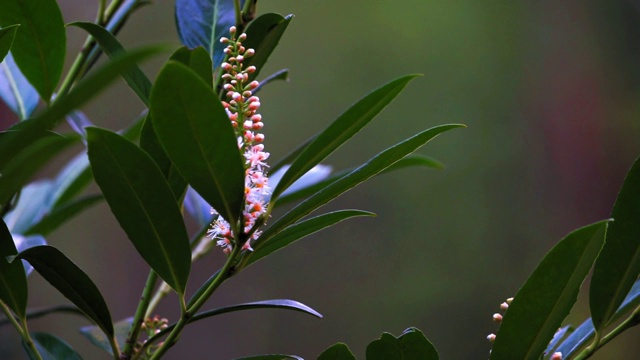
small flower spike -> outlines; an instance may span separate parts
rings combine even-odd
[[[229,254],[235,245],[240,245],[245,251],[252,251],[251,241],[256,240],[261,233],[254,228],[264,222],[263,216],[268,208],[264,197],[270,193],[269,182],[264,170],[268,167],[266,161],[270,154],[264,151],[265,147],[263,143],[265,136],[260,132],[264,125],[261,115],[257,113],[261,104],[259,98],[252,93],[260,86],[256,80],[249,81],[249,74],[256,72],[256,66],[244,67],[243,62],[256,53],[253,49],[246,49],[241,43],[246,40],[246,33],[236,36],[237,30],[234,26],[229,29],[230,38],[223,37],[219,41],[228,46],[223,50],[227,56],[227,60],[221,64],[223,84],[226,100],[222,102],[236,134],[239,150],[245,160],[245,205],[243,211],[243,235],[233,234],[231,225],[223,217],[218,216],[207,233],[219,246],[223,247],[225,253]],[[219,215],[216,211],[212,209],[213,215]],[[239,244],[240,239],[246,239],[243,243]]]

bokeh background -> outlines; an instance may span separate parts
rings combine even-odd
[[[359,358],[364,358],[365,346],[386,331],[397,335],[410,325],[420,328],[438,349],[443,359],[486,359],[490,348],[485,336],[498,328],[490,319],[502,301],[514,294],[553,244],[575,228],[608,217],[624,175],[640,151],[640,2],[567,0],[560,2],[391,0],[311,1],[260,1],[259,11],[296,15],[263,74],[289,67],[292,81],[271,84],[261,94],[268,149],[276,160],[297,144],[326,126],[351,104],[377,86],[406,73],[424,73],[367,128],[326,162],[338,169],[354,166],[393,144],[421,130],[443,123],[462,122],[469,128],[446,133],[419,151],[445,162],[446,170],[409,169],[376,178],[330,204],[327,208],[357,208],[376,212],[378,217],[352,220],[313,236],[253,266],[223,286],[206,308],[276,298],[291,298],[307,304],[324,314],[322,321],[302,314],[275,310],[251,311],[228,314],[189,327],[167,359],[226,359],[263,353],[292,353],[313,360],[325,347],[344,340]],[[75,218],[47,239],[80,265],[101,288],[116,320],[132,315],[148,270],[104,203]],[[178,44],[173,17],[173,0],[147,6],[134,14],[119,37],[127,49],[154,42]],[[93,122],[112,129],[124,128],[144,107],[122,81],[84,109]],[[56,315],[31,323],[32,330],[54,331],[78,348],[85,359],[108,359],[78,334],[77,328],[88,323],[79,317]],[[637,359],[640,353],[637,328],[621,336],[593,359]],[[30,307],[68,303],[36,274],[30,277]],[[96,7],[85,0],[59,0],[66,21],[93,20]],[[13,328],[0,328],[0,359],[20,359],[24,357]],[[189,287],[192,291],[224,261],[221,251],[195,265]],[[79,28],[69,28],[69,63],[85,37]],[[176,298],[170,297],[159,310],[160,315],[176,320]],[[579,324],[588,314],[584,295],[569,318]],[[146,63],[143,68],[152,79],[167,56]],[[64,162],[64,157],[41,176],[51,176]],[[14,119],[3,107],[2,120],[5,125]]]

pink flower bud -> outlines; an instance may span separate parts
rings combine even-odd
[[[232,95],[233,100],[238,101],[240,101],[242,99],[242,95],[241,94],[237,92],[233,92]]]
[[[550,359],[551,360],[562,360],[563,356],[561,352],[555,352]]]
[[[506,311],[508,309],[509,305],[508,303],[504,302],[500,305],[500,309],[504,311]]]
[[[259,102],[259,98],[257,96],[253,96],[246,101],[250,102]]]
[[[231,26],[229,30],[229,31],[231,35],[235,34],[237,29],[236,28],[235,26]]]
[[[250,91],[245,91],[241,94],[243,94],[243,96],[247,98],[251,96],[252,94],[252,92]]]
[[[250,74],[256,71],[256,67],[254,66],[249,66],[245,71]]]
[[[255,130],[259,130],[263,128],[264,124],[261,122],[255,122],[257,123],[253,123],[252,129]]]
[[[251,48],[250,48],[248,49],[247,49],[245,53],[245,57],[250,57],[254,55],[255,54],[255,50]]]
[[[257,122],[261,121],[262,117],[260,114],[256,114],[252,116],[251,119],[253,122]]]
[[[251,121],[248,120],[244,122],[243,127],[244,129],[248,130],[252,128],[253,124]]]
[[[497,313],[496,312],[493,316],[493,321],[498,322],[498,323],[502,321],[503,317],[501,314]]]
[[[236,75],[236,80],[239,81],[243,81],[244,79],[243,75],[239,73],[239,74]]]
[[[226,84],[223,86],[224,90],[229,91],[235,90],[234,89],[234,87],[230,84]]]
[[[248,107],[250,111],[251,110],[254,111],[259,109],[260,105],[261,105],[259,101],[253,101],[255,102],[251,102]]]
[[[264,134],[259,133],[254,136],[254,141],[259,143],[263,142],[265,137],[264,138]]]
[[[229,39],[225,37],[221,37],[220,40],[221,43],[225,44],[229,42]]]
[[[238,37],[238,41],[242,41],[246,40],[247,36],[246,33],[243,33]]]
[[[236,59],[238,62],[242,62],[244,60],[244,56],[242,55],[238,55],[236,58]]]
[[[226,71],[230,71],[232,68],[231,64],[227,63],[228,62],[224,62],[221,64],[221,68],[222,68]]]
[[[249,84],[249,88],[253,90],[254,89],[255,89],[259,86],[259,82],[254,80],[255,81],[250,82]]]
[[[488,335],[487,338],[490,342],[494,342],[496,337],[496,335],[492,333]]]

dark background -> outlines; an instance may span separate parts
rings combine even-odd
[[[411,169],[378,177],[330,204],[328,208],[357,208],[376,212],[378,217],[351,220],[309,238],[252,267],[224,285],[205,308],[273,298],[291,298],[308,304],[326,316],[322,321],[299,313],[271,310],[227,314],[189,327],[167,359],[228,359],[262,353],[290,353],[313,359],[330,344],[344,340],[361,359],[367,344],[385,331],[398,335],[409,326],[419,327],[438,349],[443,359],[487,359],[490,345],[484,337],[498,328],[490,319],[502,301],[514,294],[546,252],[572,229],[607,218],[625,174],[639,152],[640,6],[633,1],[442,1],[410,0],[294,1],[274,0],[259,2],[259,12],[295,13],[295,18],[262,74],[289,67],[292,81],[271,84],[261,94],[267,149],[276,160],[297,144],[322,129],[357,99],[389,80],[408,73],[424,73],[366,129],[326,162],[340,169],[359,164],[376,153],[417,132],[442,123],[461,122],[470,127],[446,133],[419,151],[445,162],[447,170]],[[103,202],[70,222],[47,239],[80,265],[102,290],[115,320],[132,315],[148,270]],[[119,37],[127,48],[150,43],[177,43],[172,1],[160,1],[135,13]],[[113,129],[124,128],[144,107],[122,81],[84,109],[96,124]],[[57,315],[31,322],[31,330],[54,332],[78,348],[85,359],[107,359],[78,335],[77,328],[88,323],[77,317]],[[635,328],[613,342],[592,359],[636,359],[638,332]],[[37,307],[68,302],[35,274],[30,277],[30,306]],[[96,9],[83,0],[59,0],[66,21],[92,21]],[[192,291],[225,261],[218,251],[195,265],[189,287]],[[24,358],[14,329],[0,328],[0,358]],[[85,37],[80,29],[69,28],[69,64]],[[586,299],[583,295],[568,320],[578,324],[589,314]],[[170,297],[157,312],[173,321],[177,318],[175,297]],[[146,63],[144,69],[152,79],[167,56]],[[52,176],[63,163],[62,159],[41,176]],[[11,117],[3,110],[3,123]]]

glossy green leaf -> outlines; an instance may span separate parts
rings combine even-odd
[[[550,250],[515,296],[501,323],[491,354],[490,360],[509,359],[536,360],[540,357],[576,301],[580,288],[591,268],[604,242],[604,233],[609,219],[573,231]]]
[[[72,200],[59,207],[56,208],[46,215],[39,221],[35,223],[24,232],[25,235],[35,234],[48,235],[59,227],[84,210],[103,200],[102,195],[89,195],[76,199]]]
[[[624,300],[640,273],[640,158],[638,158],[627,174],[614,206],[611,216],[614,220],[608,227],[605,244],[596,262],[590,288],[590,310],[595,327],[598,332],[602,331],[607,325],[615,312]]]
[[[152,91],[150,111],[155,131],[166,152],[187,182],[231,224],[237,224],[243,206],[244,188],[244,162],[239,151],[233,128],[223,107],[214,94],[212,89],[193,71],[184,65],[170,60],[161,71]]]
[[[82,360],[81,356],[67,343],[51,334],[47,333],[35,332],[37,333],[30,333],[31,337],[34,342],[35,346],[43,360]],[[23,341],[23,346],[27,351],[30,360],[36,360],[39,358],[32,354]]]
[[[423,335],[421,331],[415,328],[409,328],[403,332],[401,336],[397,338],[388,333],[383,333],[380,338],[367,345],[366,354],[366,360],[403,360],[407,359],[418,360],[438,360],[439,358],[437,351],[428,339]]]
[[[366,163],[336,181],[332,183],[298,205],[271,225],[254,244],[255,249],[261,242],[266,241],[274,235],[313,211],[361,183],[383,171],[428,142],[437,136],[441,133],[452,129],[464,127],[465,125],[455,124],[437,126],[424,131],[380,153]]]
[[[97,287],[86,274],[60,251],[52,246],[45,245],[33,247],[19,253],[15,259],[23,259],[28,261],[41,276],[82,311],[91,319],[109,336],[112,337],[114,332],[110,314],[105,301]]]
[[[314,139],[295,160],[272,193],[272,202],[277,200],[278,196],[299,178],[347,141],[365,126],[404,89],[408,83],[418,75],[408,75],[395,80],[375,90],[352,106]]]
[[[28,291],[26,275],[21,262],[13,262],[9,263],[5,257],[16,255],[18,253],[12,237],[4,221],[0,221],[0,300],[4,303],[20,318],[24,318],[26,309]]]
[[[213,86],[213,73],[211,60],[206,50],[201,46],[197,47],[194,49],[188,49],[185,45],[176,51],[171,57],[170,59],[183,64],[190,68],[199,75],[204,82]]]
[[[242,262],[241,267],[245,267],[307,236],[326,228],[353,217],[370,216],[375,216],[375,213],[357,210],[341,210],[321,215],[295,224],[285,229],[265,242],[257,242],[254,247],[254,251],[246,254]]]
[[[80,329],[80,333],[84,336],[94,345],[112,355],[114,354],[109,340],[101,330],[96,326],[85,326]],[[127,338],[133,322],[133,318],[131,317],[115,322],[114,324],[114,329],[116,341],[120,349],[124,348]]]
[[[205,48],[210,57],[213,61],[213,68],[218,67],[224,57],[223,50],[225,46],[218,41],[222,36],[229,37],[229,28],[235,24],[235,15],[233,2],[226,0],[176,0],[175,5],[175,14],[178,33],[181,43],[193,49],[199,46]],[[240,0],[241,4],[245,1]]]
[[[95,180],[99,186],[112,212],[140,254],[159,276],[180,294],[184,293],[190,270],[191,256],[188,235],[179,209],[173,194],[161,171],[149,156],[134,144],[120,136],[107,130],[96,128],[87,128],[88,138],[88,154]]]
[[[24,149],[8,159],[8,163],[0,168],[2,175],[0,178],[0,204],[6,204],[21,187],[54,156],[79,139],[76,137],[63,137],[54,133],[48,132],[42,132],[35,142],[29,144]],[[14,134],[4,133],[0,137],[0,141],[6,138],[21,134]]]
[[[0,64],[0,97],[15,114],[22,120],[27,119],[37,107],[40,97],[36,90],[28,81],[24,76],[18,67],[11,53],[9,53]]]
[[[15,34],[19,24],[13,24],[15,25],[8,26],[0,29],[0,64],[4,59],[8,53],[11,48],[12,44],[14,40]]]
[[[356,360],[356,358],[345,343],[338,343],[328,348],[320,354],[317,360]]]
[[[247,38],[242,44],[247,48],[253,48],[255,51],[255,55],[246,59],[244,63],[245,67],[252,66],[256,66],[256,71],[250,75],[250,79],[256,78],[273,51],[277,46],[293,17],[293,15],[289,15],[285,17],[274,13],[268,13],[260,16],[253,20],[246,30]]]
[[[103,27],[93,23],[85,22],[73,22],[68,25],[75,26],[83,29],[89,33],[98,43],[101,49],[112,59],[125,53],[126,51],[112,33]],[[147,77],[138,66],[133,65],[121,74],[130,87],[142,101],[147,106],[149,102],[149,96],[152,84]]]
[[[44,100],[48,102],[60,78],[64,63],[66,47],[66,37],[62,15],[55,0],[3,0],[0,15],[0,26],[5,27],[15,24],[20,24],[11,51],[18,66],[22,72]]]
[[[258,355],[239,358],[233,359],[236,360],[304,360],[303,358],[295,355],[273,354],[269,354],[267,355]]]

